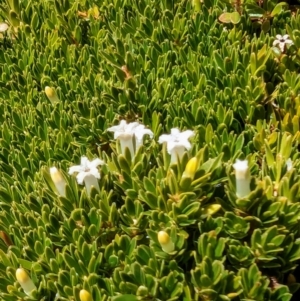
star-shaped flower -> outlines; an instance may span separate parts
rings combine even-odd
[[[143,141],[143,137],[148,134],[152,139],[153,135],[153,132],[145,127],[145,126],[136,122],[127,123],[125,120],[121,120],[120,124],[117,126],[113,126],[107,129],[108,131],[113,132],[114,132],[114,138],[119,140],[120,141],[121,149],[122,154],[124,154],[126,146],[129,150],[133,159],[136,150],[142,145]],[[136,146],[134,151],[133,139],[135,139],[135,144]]]
[[[140,124],[137,122],[132,122],[128,124],[127,123],[125,120],[121,120],[120,124],[116,126],[113,126],[107,129],[108,131],[113,132],[114,132],[114,139],[125,139],[132,138],[132,137],[134,133],[134,129]]]
[[[76,166],[73,166],[69,168],[69,174],[71,175],[75,173],[76,172],[78,173],[76,177],[78,184],[83,184],[84,181],[87,176],[91,176],[91,175],[98,179],[100,179],[100,175],[99,171],[97,167],[104,164],[104,161],[103,161],[98,158],[93,160],[94,161],[89,161],[87,157],[83,156],[82,158],[81,156],[81,161],[80,165]]]
[[[170,135],[164,134],[160,136],[158,142],[162,144],[162,143],[166,142],[167,144],[167,150],[170,155],[171,153],[171,163],[173,163],[177,162],[177,158],[181,158],[185,150],[189,150],[191,148],[191,144],[188,139],[194,136],[194,132],[190,130],[187,130],[183,132],[180,132],[177,128],[173,128]]]
[[[289,37],[289,35],[283,35],[283,36],[278,34],[277,36],[276,34],[276,39],[273,43],[273,46],[278,46],[282,53],[283,52],[284,52],[286,45],[292,45],[293,43],[293,42]]]

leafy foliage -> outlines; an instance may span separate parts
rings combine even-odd
[[[300,16],[286,4],[272,0],[265,0],[261,5],[250,0],[239,3],[214,0],[143,0],[107,1],[75,0],[51,1],[29,0],[6,0],[0,4],[0,16],[10,26],[0,37],[0,298],[5,301],[28,300],[80,300],[79,292],[83,289],[91,293],[93,300],[131,301],[136,300],[213,300],[217,301],[248,300],[288,301],[299,285],[287,280],[300,261],[299,218],[300,209],[299,158],[299,78]],[[154,132],[154,140],[147,139],[132,159],[130,152],[121,153],[119,145],[106,129],[124,119],[142,123]],[[66,170],[86,155],[90,158],[99,157],[107,163],[101,168],[100,191],[92,187],[90,196]],[[175,128],[194,130],[193,146],[177,164],[170,164],[170,158],[165,145],[157,144],[158,136]],[[247,158],[251,173],[251,193],[245,198],[237,198],[232,164],[239,158]],[[29,296],[25,295],[14,274],[19,267],[25,268],[38,289]],[[59,168],[66,182],[66,196],[58,196],[48,170],[54,165]],[[275,35],[288,33],[294,44],[282,51],[272,45]],[[157,237],[158,231],[166,231],[174,245],[174,252],[168,253],[163,251]],[[193,178],[186,176],[185,168],[192,157],[198,159]],[[278,283],[273,286],[272,277],[276,277]]]

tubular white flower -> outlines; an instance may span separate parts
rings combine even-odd
[[[24,269],[20,268],[19,267],[16,271],[16,276],[17,280],[26,294],[29,296],[31,295],[32,291],[37,289],[35,285],[32,280]]]
[[[246,160],[240,161],[242,160],[237,160],[235,164],[233,164],[234,170],[235,168],[236,184],[236,193],[239,198],[241,198],[247,196],[250,192],[250,174],[248,165],[248,161]]]
[[[134,148],[133,139],[135,139],[136,151],[142,144],[144,135],[148,134],[152,139],[154,133],[150,130],[145,128],[145,126],[137,122],[133,122],[128,124],[125,120],[121,120],[120,124],[117,126],[113,126],[107,129],[108,131],[113,132],[114,132],[114,138],[119,140],[120,142],[122,155],[123,154],[125,153],[126,146],[129,150],[133,159],[135,152]]]
[[[50,175],[53,182],[54,183],[59,195],[64,196],[65,196],[65,188],[66,182],[59,170],[55,167],[51,167],[50,170]]]
[[[97,179],[100,179],[100,175],[99,171],[97,167],[104,164],[104,161],[101,160],[97,158],[92,161],[89,161],[87,157],[81,157],[81,164],[77,166],[73,166],[69,168],[69,174],[71,175],[75,173],[76,172],[78,173],[76,177],[78,184],[83,184],[83,182],[85,183],[87,194],[90,195],[90,191],[92,186],[94,186],[98,191],[99,187]]]
[[[178,159],[180,160],[186,150],[188,150],[191,148],[191,144],[188,139],[194,136],[194,132],[190,130],[187,130],[183,132],[180,132],[177,128],[173,128],[172,130],[171,128],[171,134],[169,135],[164,134],[160,136],[158,142],[161,144],[165,142],[167,143],[167,150],[168,152],[171,156],[171,164],[176,163]]]
[[[287,35],[276,35],[276,39],[273,43],[273,46],[278,46],[282,53],[283,52],[284,52],[286,45],[292,45],[293,43],[293,42],[290,38],[289,40],[289,35],[285,34]]]
[[[107,129],[108,131],[113,132],[114,132],[114,139],[118,139],[120,142],[122,155],[123,153],[124,155],[126,147],[128,148],[131,154],[132,159],[134,155],[133,137],[134,135],[134,128],[136,128],[139,124],[138,122],[134,122],[127,124],[126,120],[121,120],[120,124],[117,126],[113,126]]]
[[[175,250],[175,246],[173,242],[172,242],[170,237],[168,233],[164,231],[159,231],[158,234],[158,240],[161,246],[163,251],[167,253],[170,253],[174,251]]]

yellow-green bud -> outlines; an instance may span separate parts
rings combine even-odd
[[[198,167],[198,161],[197,157],[194,157],[190,159],[187,164],[184,172],[182,177],[188,177],[192,179],[194,179],[194,177]]]
[[[215,213],[221,209],[221,205],[219,204],[212,204],[210,205],[209,205],[201,209],[201,218],[206,218],[207,216],[215,214]]]
[[[139,286],[137,290],[137,291],[136,295],[142,297],[147,296],[149,293],[148,288],[144,286]]]
[[[83,289],[82,289],[79,294],[80,301],[93,301],[91,294],[87,291]]]
[[[226,295],[228,296],[227,297],[231,299],[232,299],[238,296],[240,294],[236,293],[230,293]]]
[[[170,237],[168,233],[164,231],[159,231],[158,234],[158,240],[161,246],[163,251],[167,253],[170,253],[174,251],[175,247],[174,243],[172,242]]]
[[[16,270],[16,276],[17,280],[26,294],[29,296],[30,296],[33,290],[36,290],[36,287],[31,279],[25,270],[21,268],[20,268]]]
[[[53,103],[58,102],[60,101],[57,95],[55,90],[53,90],[55,89],[48,86],[46,86],[45,89],[45,93],[48,98],[51,102],[51,103],[55,104]]]
[[[51,167],[50,170],[50,175],[53,182],[54,183],[59,195],[64,196],[65,196],[65,187],[66,183],[65,180],[59,170],[55,167]]]

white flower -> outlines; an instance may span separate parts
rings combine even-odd
[[[250,174],[248,165],[248,161],[246,160],[240,161],[242,160],[237,160],[235,164],[233,164],[233,168],[235,169],[236,183],[236,193],[239,198],[240,198],[244,197],[250,193],[250,179],[251,181]]]
[[[139,126],[139,124],[138,122],[134,122],[127,124],[128,123],[124,120],[121,120],[120,124],[117,126],[113,126],[107,129],[109,131],[114,132],[114,139],[125,138],[128,136],[132,136],[134,133],[134,128],[138,126]]]
[[[4,22],[0,23],[0,32],[5,32],[9,27],[7,23],[2,23]]]
[[[97,158],[92,161],[89,161],[87,157],[83,156],[82,158],[81,156],[81,161],[80,165],[76,166],[73,166],[69,168],[69,174],[71,175],[75,173],[76,172],[78,173],[76,177],[78,184],[83,184],[84,180],[86,176],[93,175],[95,178],[100,179],[100,174],[98,169],[96,168],[100,165],[103,165],[104,163],[103,161]]]
[[[127,124],[126,120],[121,120],[120,124],[117,126],[113,126],[107,129],[108,131],[113,132],[114,132],[114,139],[118,139],[120,142],[121,149],[121,153],[124,154],[125,152],[126,147],[128,148],[131,154],[132,159],[134,155],[133,138],[134,134],[134,130],[139,124],[138,122],[134,122]]]
[[[129,150],[133,159],[135,152],[134,150],[133,139],[135,139],[136,151],[142,144],[144,135],[148,134],[152,139],[154,133],[150,130],[145,128],[145,126],[137,122],[133,122],[128,124],[125,120],[121,120],[120,124],[117,126],[113,126],[107,129],[108,131],[113,132],[114,132],[114,138],[119,140],[120,142],[122,155],[123,154],[125,153],[126,146]]]
[[[97,189],[99,190],[99,186],[97,180],[98,179],[100,179],[100,175],[99,171],[97,167],[104,164],[104,162],[98,158],[93,160],[94,161],[89,161],[87,157],[81,157],[81,164],[77,166],[74,166],[70,167],[69,172],[70,176],[76,172],[78,173],[76,177],[78,184],[83,184],[83,182],[85,183],[87,194],[90,195],[91,186],[93,186]]]
[[[164,134],[160,136],[158,142],[161,144],[165,142],[167,143],[167,150],[168,152],[171,156],[171,163],[176,163],[178,159],[180,159],[186,150],[188,150],[191,148],[191,144],[188,139],[194,136],[194,132],[190,130],[187,130],[183,132],[180,132],[177,128],[173,128],[172,130],[171,128],[171,134],[169,135]]]
[[[293,42],[290,38],[289,40],[289,35],[285,34],[287,35],[276,35],[276,39],[273,43],[273,46],[278,46],[282,53],[283,52],[284,52],[286,45],[292,45],[293,43]]]

